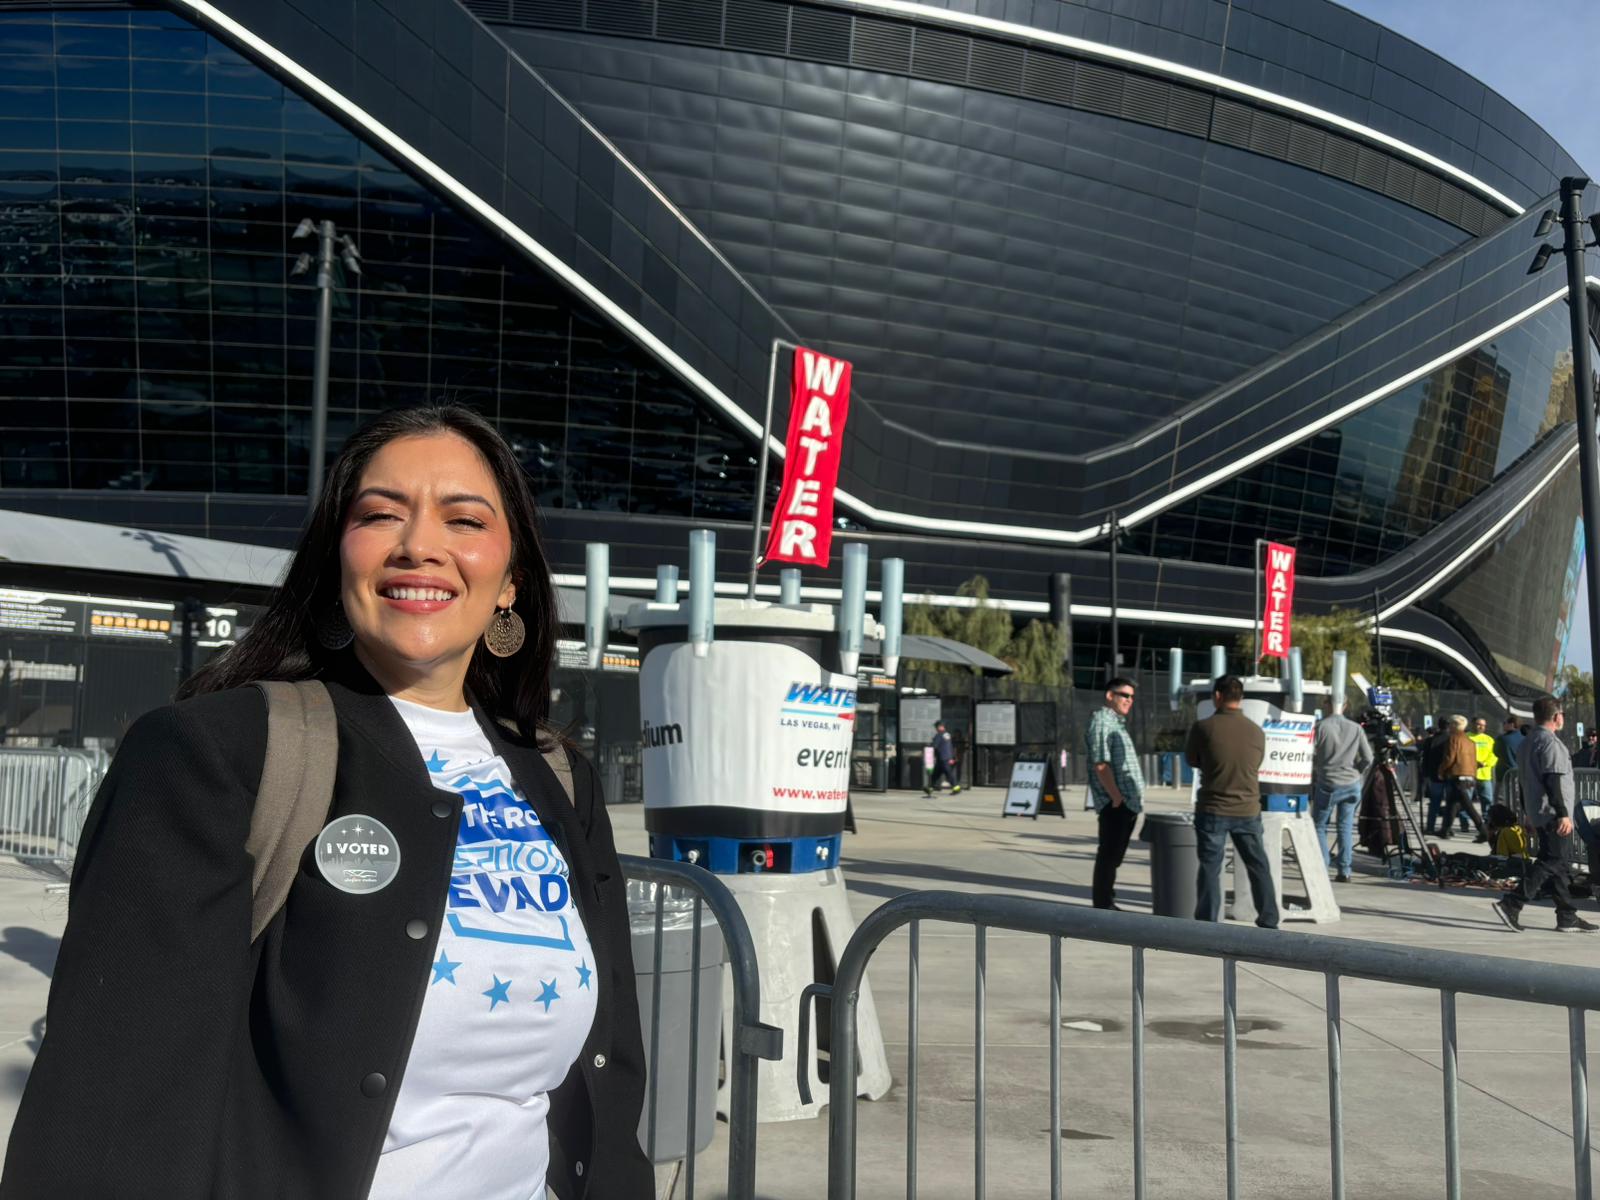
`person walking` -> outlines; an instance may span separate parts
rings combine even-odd
[[[1474,841],[1481,843],[1488,842],[1488,833],[1482,815],[1475,805],[1478,766],[1477,749],[1466,732],[1468,720],[1458,713],[1449,718],[1449,731],[1437,771],[1438,778],[1446,787],[1446,804],[1441,832],[1437,836],[1442,840],[1451,839],[1451,822],[1464,812],[1479,831]]]
[[[1594,769],[1600,766],[1600,730],[1591,729],[1586,732],[1583,747],[1574,754],[1572,760],[1573,769]]]
[[[1522,931],[1520,916],[1525,905],[1537,898],[1546,884],[1550,885],[1556,907],[1556,932],[1591,932],[1600,927],[1579,917],[1570,893],[1568,867],[1562,853],[1562,841],[1573,833],[1574,784],[1570,754],[1557,736],[1565,724],[1561,703],[1552,697],[1542,697],[1534,703],[1535,726],[1519,752],[1519,775],[1526,817],[1537,833],[1537,855],[1524,874],[1520,888],[1492,904],[1496,916],[1513,931]]]
[[[528,478],[499,432],[473,410],[448,405],[386,412],[352,435],[336,459],[279,587],[249,632],[180,687],[178,702],[142,716],[128,731],[87,816],[73,873],[70,912],[53,972],[45,1033],[13,1123],[0,1191],[3,1198],[160,1196],[167,1200],[388,1200],[424,1196],[645,1200],[654,1194],[652,1170],[637,1137],[647,1082],[624,881],[596,768],[547,728],[559,615]],[[267,705],[255,681],[296,681],[323,737],[338,737],[330,809],[311,815],[322,833],[286,861],[299,864],[279,909],[256,914],[249,839],[259,788],[303,766],[270,754]]]
[[[1219,921],[1222,907],[1221,869],[1226,843],[1230,838],[1247,871],[1257,913],[1256,925],[1275,929],[1279,922],[1278,903],[1264,846],[1259,787],[1259,768],[1266,749],[1263,730],[1242,713],[1243,683],[1237,676],[1225,675],[1214,680],[1214,715],[1194,723],[1187,733],[1185,755],[1200,777],[1195,816],[1198,857],[1196,920]]]
[[[1330,816],[1337,814],[1339,838],[1336,883],[1350,882],[1353,859],[1355,811],[1360,799],[1362,779],[1374,760],[1370,744],[1360,725],[1342,714],[1342,707],[1318,722],[1314,736],[1312,816],[1325,864],[1329,855],[1327,826]]]
[[[1469,736],[1475,747],[1477,765],[1475,791],[1475,800],[1481,813],[1486,817],[1495,800],[1495,771],[1498,761],[1496,738],[1487,731],[1487,718],[1479,717],[1474,720],[1474,732]]]
[[[1098,816],[1098,844],[1093,875],[1092,902],[1095,908],[1115,910],[1114,891],[1116,874],[1121,865],[1143,803],[1145,785],[1135,748],[1126,723],[1137,692],[1133,681],[1121,676],[1113,678],[1107,686],[1104,705],[1092,715],[1085,737],[1086,760],[1090,765],[1088,785]]]
[[[951,795],[959,794],[962,789],[958,777],[958,768],[953,739],[944,722],[940,720],[936,722],[932,745],[934,765],[925,785],[924,794],[931,797],[935,790],[943,791],[943,781],[947,778],[951,785]]]

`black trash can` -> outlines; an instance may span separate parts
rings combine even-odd
[[[1141,837],[1150,845],[1152,906],[1154,914],[1188,919],[1193,917],[1197,902],[1197,878],[1198,860],[1196,836],[1192,813],[1146,813]]]

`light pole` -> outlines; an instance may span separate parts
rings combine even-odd
[[[1117,512],[1111,512],[1109,519],[1110,542],[1109,547],[1109,567],[1110,663],[1107,675],[1107,683],[1120,674],[1119,587],[1118,543],[1120,533],[1119,519]]]
[[[754,506],[748,576],[747,599],[755,600],[762,549],[761,535],[768,470],[769,448],[772,428],[778,357],[781,349],[798,350],[798,344],[779,338],[774,338],[771,346],[764,423],[760,442],[758,474]]]
[[[1589,218],[1597,241],[1585,243],[1581,198],[1590,181],[1584,177],[1567,177],[1561,181],[1559,219],[1563,230],[1572,346],[1585,552],[1591,653],[1600,653],[1600,466],[1597,462],[1597,438],[1587,305],[1585,250],[1600,243],[1600,213]],[[1540,245],[1528,272],[1530,276],[1542,270],[1555,250],[1547,241]],[[1552,209],[1542,214],[1534,236],[1543,239],[1551,232],[1559,215]]]
[[[322,489],[326,447],[326,434],[335,248],[347,270],[353,275],[360,276],[359,251],[349,235],[339,235],[334,222],[330,220],[315,222],[305,217],[291,235],[295,240],[316,235],[319,239],[315,283],[319,291],[314,367],[311,439],[307,495],[308,507],[314,507]],[[291,273],[298,276],[310,270],[313,258],[309,252],[301,252]]]

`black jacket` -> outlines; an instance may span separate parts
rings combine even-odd
[[[382,691],[358,668],[329,684],[338,719],[339,761],[332,815],[373,815],[393,832],[401,849],[401,872],[390,886],[369,895],[348,895],[325,883],[308,848],[284,908],[254,946],[250,945],[251,864],[244,848],[265,751],[265,705],[254,687],[201,696],[145,715],[129,730],[84,827],[47,1012],[47,1031],[14,1124],[0,1187],[0,1200],[148,1197],[164,1200],[361,1200],[370,1187],[423,1002],[454,854],[462,799],[433,787],[408,729]],[[479,722],[568,860],[571,891],[590,937],[603,997],[589,1038],[567,1079],[551,1095],[549,1185],[562,1200],[640,1200],[653,1194],[652,1171],[636,1140],[646,1078],[623,882],[596,772],[581,756],[575,763],[572,805],[538,749],[483,718]]]

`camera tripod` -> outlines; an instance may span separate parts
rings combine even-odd
[[[1362,810],[1380,814],[1373,818],[1381,824],[1382,856],[1391,876],[1402,879],[1417,869],[1442,888],[1443,876],[1440,865],[1428,848],[1415,811],[1399,782],[1392,757],[1380,756],[1368,776],[1363,790]],[[1391,801],[1392,815],[1386,814],[1379,791]]]

